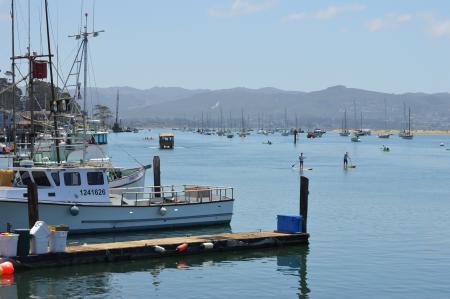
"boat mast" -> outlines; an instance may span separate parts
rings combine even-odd
[[[344,127],[343,131],[347,132],[347,112],[345,108],[344,115]]]
[[[87,19],[88,15],[89,14],[85,13],[86,22],[84,27],[83,40],[83,45],[84,67],[84,76],[83,97],[83,111],[82,115],[83,119],[83,128],[84,136],[83,141],[84,139],[83,146],[83,155],[82,159],[84,162],[87,148],[86,143],[86,135],[87,137],[86,128],[86,109],[87,87],[87,45],[88,41],[87,26]]]
[[[78,40],[82,36],[82,47],[81,45],[83,51],[82,55],[82,59],[84,59],[84,75],[83,104],[82,118],[83,120],[83,145],[84,143],[83,150],[83,156],[82,161],[86,160],[85,159],[86,153],[86,134],[87,136],[86,127],[86,119],[87,113],[86,109],[87,87],[87,52],[88,38],[91,34],[93,38],[99,35],[99,33],[104,32],[104,30],[95,31],[93,27],[93,32],[88,32],[87,25],[87,21],[88,13],[85,13],[85,21],[84,32],[80,32],[79,34],[68,36],[70,37],[74,37]]]
[[[115,122],[118,126],[118,118],[119,102],[119,90],[117,90],[116,101],[116,117]]]
[[[411,135],[411,116],[410,118],[411,114],[410,108],[409,106],[408,115],[408,134]]]
[[[287,118],[287,109],[285,106],[284,115],[284,120],[285,124],[284,125],[286,131],[288,126],[287,123],[288,123]]]
[[[28,50],[29,70],[28,69],[29,75],[28,97],[28,104],[30,112],[30,119],[31,131],[29,136],[31,145],[30,146],[30,158],[33,159],[34,153],[34,142],[35,136],[34,115],[34,105],[33,100],[34,96],[33,87],[33,79],[34,81],[33,75],[32,64],[34,60],[34,58],[31,54],[30,46],[29,45]]]
[[[53,111],[53,120],[54,130],[55,142],[57,161],[58,165],[61,161],[60,156],[58,135],[57,118],[57,105],[55,96],[55,92],[53,79],[52,62],[52,58],[50,40],[49,24],[48,17],[48,0],[45,0],[45,11],[46,19],[47,35],[48,55],[49,59],[50,77],[52,104],[51,106]]]
[[[363,123],[362,122],[363,118],[363,114],[361,110],[361,133],[363,129]]]
[[[241,132],[244,132],[245,131],[244,126],[244,114],[242,109],[241,112]]]
[[[15,23],[14,16],[15,12],[14,11],[14,0],[11,0],[11,18],[12,24],[11,28],[12,46],[12,56],[11,61],[12,61],[11,65],[12,79],[12,119],[13,123],[12,134],[14,148],[13,152],[16,153],[16,115],[15,110],[16,96],[15,75],[15,38],[14,21]]]

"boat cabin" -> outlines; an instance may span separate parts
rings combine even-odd
[[[174,134],[172,133],[160,133],[159,136],[159,143],[160,149],[173,149],[174,145]]]
[[[58,167],[15,167],[10,174],[12,183],[9,187],[5,184],[0,187],[0,198],[21,199],[27,199],[26,188],[31,181],[37,185],[39,201],[71,202],[78,203],[89,203],[110,204],[109,195],[109,186],[106,169],[95,167],[77,167],[72,168],[68,167],[64,168]]]

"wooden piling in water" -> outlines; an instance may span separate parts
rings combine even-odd
[[[155,195],[155,197],[160,197],[160,188],[161,184],[160,171],[160,157],[158,156],[154,156],[153,159],[153,168],[154,184],[155,188],[154,192],[156,192]]]
[[[28,208],[29,228],[32,228],[36,222],[37,221],[39,220],[38,205],[38,192],[36,183],[30,182],[27,187]]]
[[[305,233],[307,232],[307,223],[308,205],[309,185],[309,180],[306,176],[301,176],[300,181],[300,214],[303,218],[302,232]]]

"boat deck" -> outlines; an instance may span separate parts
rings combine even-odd
[[[113,205],[128,206],[142,206],[161,205],[178,204],[199,203],[214,202],[232,200],[233,198],[233,188],[227,187],[196,186],[190,185],[184,185],[182,186],[161,186],[159,190],[154,186],[139,188],[119,188],[111,189],[110,199]]]
[[[208,197],[191,197],[187,196],[171,197],[163,197],[165,198],[160,197],[149,199],[131,199],[123,198],[119,195],[109,197],[111,198],[112,205],[121,206],[149,206],[156,205],[158,206],[163,205],[184,204],[201,203],[212,202],[216,202],[228,200],[231,200],[231,198],[223,196],[215,195]]]

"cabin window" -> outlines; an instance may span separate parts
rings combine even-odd
[[[45,172],[41,171],[33,171],[32,173],[35,183],[39,186],[51,186],[50,182],[47,177]]]
[[[103,185],[104,183],[103,173],[101,172],[88,172],[87,175],[88,185]]]
[[[56,186],[60,186],[60,181],[59,172],[52,172],[51,175]]]
[[[32,182],[31,179],[31,177],[28,171],[20,171],[20,177],[23,185],[27,186],[28,185]]]
[[[66,186],[77,186],[81,185],[81,182],[80,173],[76,172],[67,172],[65,173],[64,174],[64,182]]]

